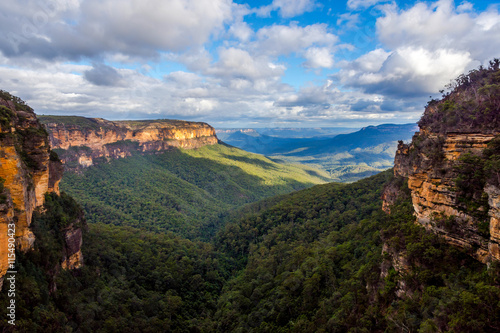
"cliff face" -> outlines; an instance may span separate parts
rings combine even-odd
[[[482,262],[486,262],[491,258],[500,260],[498,251],[499,241],[499,228],[500,211],[493,208],[499,204],[498,197],[493,195],[499,191],[497,185],[487,184],[483,187],[483,194],[477,195],[473,199],[480,200],[486,193],[489,202],[487,207],[480,206],[470,209],[463,202],[460,191],[457,187],[457,179],[460,175],[460,167],[464,162],[464,156],[481,156],[483,151],[496,136],[478,133],[439,135],[428,135],[421,132],[416,134],[413,140],[418,142],[422,140],[436,145],[431,153],[424,148],[419,150],[414,143],[407,145],[401,143],[396,154],[394,171],[396,175],[408,178],[408,184],[417,221],[425,227],[441,235],[454,245],[470,250],[475,257]],[[488,216],[476,216],[482,212],[488,211]],[[437,154],[439,160],[433,160],[432,154]]]
[[[99,159],[121,158],[131,155],[134,151],[145,152],[152,152],[168,150],[174,148],[183,148],[187,149],[198,148],[205,145],[212,145],[218,143],[215,131],[212,127],[205,123],[170,120],[138,121],[109,121],[97,118],[47,116],[39,118],[45,125],[49,133],[50,142],[52,149],[61,149],[65,151],[58,151],[61,158],[68,168],[92,166]]]
[[[59,160],[50,151],[47,132],[39,122],[31,108],[18,98],[2,91],[0,97],[0,180],[3,184],[0,188],[0,284],[8,268],[9,239],[14,236],[16,247],[23,252],[32,248],[35,241],[34,235],[30,228],[34,210],[44,204],[45,193],[52,192],[59,194],[59,182],[62,176],[62,166]]]
[[[444,237],[449,243],[468,250],[476,258],[484,263],[494,260],[500,260],[500,191],[499,187],[500,155],[500,104],[496,100],[499,96],[487,94],[483,87],[490,87],[494,80],[500,81],[500,71],[496,65],[475,78],[476,73],[469,74],[470,78],[457,83],[456,89],[439,101],[434,101],[429,104],[419,124],[420,128],[409,145],[400,142],[395,158],[394,172],[396,176],[407,178],[417,222],[426,228]],[[384,209],[390,212],[390,205],[395,196],[389,185],[384,194]]]

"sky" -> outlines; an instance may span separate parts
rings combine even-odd
[[[18,0],[0,2],[0,88],[22,98],[39,114],[75,115],[112,119],[179,119],[207,122],[215,127],[357,127],[387,123],[409,123],[418,121],[427,102],[456,77],[500,57],[500,2],[481,0],[470,1],[294,0]]]

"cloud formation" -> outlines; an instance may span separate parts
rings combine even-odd
[[[120,119],[135,118],[174,118],[207,121],[217,126],[269,126],[276,124],[307,126],[417,121],[430,94],[435,94],[456,76],[500,55],[500,15],[495,5],[479,12],[472,1],[464,1],[457,5],[451,0],[405,2],[404,8],[397,6],[400,1],[358,0],[322,2],[310,0],[274,0],[263,7],[254,8],[252,2],[235,4],[230,0],[25,0],[0,3],[0,87],[26,99],[39,113],[74,114]]]
[[[354,10],[361,9],[373,6],[374,5],[379,3],[391,1],[389,0],[348,0],[347,5],[349,8]]]
[[[500,43],[494,42],[500,34],[500,15],[494,7],[479,14],[463,11],[472,9],[467,2],[456,8],[452,0],[442,0],[432,3],[417,3],[405,11],[392,4],[383,7],[383,14],[376,22],[377,34],[384,47],[370,52],[349,63],[335,76],[343,85],[359,88],[368,93],[376,93],[393,97],[422,97],[434,94],[459,75],[500,54]]]
[[[40,1],[29,0],[21,2],[3,2],[0,6],[0,10],[4,15],[0,27],[4,33],[0,39],[0,49],[7,56],[26,55],[49,59],[61,58],[70,59],[99,56],[108,53],[119,53],[144,56],[153,56],[162,51],[179,51],[202,45],[214,34],[223,30],[225,22],[232,19],[232,2],[228,0],[92,0],[76,1],[54,0],[47,5]]]
[[[269,5],[261,7],[255,10],[258,15],[266,17],[270,15],[272,11],[278,11],[280,16],[284,18],[292,18],[303,14],[311,11],[317,6],[314,0],[273,0],[273,2]]]
[[[86,80],[93,84],[100,86],[120,86],[124,85],[123,78],[121,74],[114,68],[106,65],[105,64],[95,63],[92,69],[83,72]]]

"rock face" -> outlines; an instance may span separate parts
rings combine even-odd
[[[10,236],[15,228],[14,238],[16,247],[23,252],[32,248],[35,241],[34,235],[30,228],[34,210],[44,204],[45,193],[52,192],[59,194],[59,183],[63,171],[61,163],[55,155],[51,154],[47,132],[37,119],[32,109],[20,99],[1,90],[0,97],[0,178],[2,185],[0,189],[0,284],[8,268],[8,247]],[[69,228],[67,232],[75,232]]]
[[[173,120],[115,121],[110,121],[98,118],[94,118],[54,116],[43,116],[39,118],[46,127],[49,133],[51,147],[57,150],[66,168],[78,168],[90,166],[100,161],[129,156],[134,152],[155,152],[178,148],[190,149],[219,143],[214,128],[205,123]]]
[[[418,149],[414,143],[407,145],[400,143],[396,154],[394,171],[395,175],[407,177],[413,205],[418,223],[444,237],[452,244],[472,251],[472,255],[482,262],[486,262],[491,258],[499,260],[498,249],[499,240],[498,233],[499,210],[489,209],[490,221],[481,221],[461,204],[456,182],[459,172],[456,167],[462,163],[461,157],[467,154],[473,154],[473,156],[480,156],[487,145],[496,136],[477,133],[460,135],[455,133],[447,135],[428,135],[423,131],[416,134],[413,140],[417,142],[428,139],[427,144],[433,141],[440,149],[432,153],[440,155],[441,160],[435,161],[427,149]],[[496,186],[490,184],[485,186],[484,191],[489,195],[490,207],[497,203],[492,195],[499,190]],[[480,223],[489,222],[490,236],[480,230]],[[487,209],[482,206],[476,209]],[[388,205],[387,201],[384,205]]]
[[[497,100],[499,96],[490,94],[484,87],[491,87],[493,82],[500,81],[500,71],[497,64],[487,70],[472,72],[465,80],[462,76],[455,89],[440,101],[434,101],[429,104],[419,124],[421,130],[416,133],[410,144],[399,143],[395,158],[394,175],[407,178],[417,222],[426,228],[444,237],[449,243],[468,250],[471,255],[484,263],[494,260],[500,260],[500,190],[499,186],[500,154],[500,128],[499,124],[500,104]],[[384,210],[388,212],[395,197],[389,185],[384,194]],[[452,124],[447,127],[446,122]]]
[[[77,269],[83,267],[83,256],[81,251],[82,241],[82,232],[81,228],[75,228],[74,225],[70,225],[64,232],[65,245],[63,253],[63,260],[60,266],[64,269]]]

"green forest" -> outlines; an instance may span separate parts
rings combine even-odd
[[[260,155],[250,153],[221,144],[193,150],[174,150],[166,153],[142,155],[138,153],[128,158],[113,160],[109,163],[102,163],[80,172],[66,172],[61,183],[61,189],[76,199],[84,209],[87,221],[91,223],[102,223],[133,227],[156,232],[171,231],[186,238],[208,240],[212,238],[227,214],[232,210],[245,204],[276,195],[287,193],[325,182],[325,178],[313,170],[299,166],[278,164]]]
[[[76,271],[55,270],[57,260],[51,256],[61,244],[48,221],[71,221],[82,215],[78,204],[64,195],[47,200],[50,210],[35,215],[33,225],[36,236],[46,244],[24,255],[19,252],[18,331],[23,332],[348,332],[495,332],[500,326],[500,272],[494,264],[489,269],[415,224],[408,193],[392,208],[390,216],[381,210],[381,194],[385,185],[394,178],[390,170],[352,184],[325,184],[250,204],[229,215],[230,222],[220,227],[210,241],[189,240],[173,232],[155,232],[124,225],[89,223],[84,236],[83,251],[85,258],[85,267]],[[410,269],[404,274],[398,274],[391,265],[389,256],[382,251],[385,243],[407,256]],[[396,182],[403,192],[407,187],[403,179]],[[400,297],[402,289],[407,296]]]

